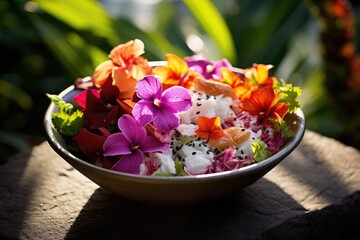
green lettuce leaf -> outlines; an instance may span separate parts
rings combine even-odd
[[[254,162],[258,163],[259,162],[260,162],[271,156],[272,154],[270,151],[266,150],[267,146],[263,141],[257,140],[252,143],[253,157]]]
[[[293,131],[290,130],[288,125],[287,124],[284,120],[280,120],[275,122],[277,123],[274,125],[274,131],[280,131],[283,136],[283,137],[288,138],[290,138],[294,136],[295,135]]]
[[[80,129],[83,125],[84,123],[84,119],[83,114],[80,110],[76,110],[76,111],[70,114],[60,111],[52,115],[52,121],[55,127],[59,132],[65,136],[73,136],[77,135]]]
[[[74,112],[74,106],[70,103],[65,102],[62,98],[56,95],[47,94],[52,103],[59,106],[59,108],[58,112],[53,113],[52,116],[52,122],[54,126],[62,135],[67,136],[74,136],[78,134],[79,130],[83,127],[84,123],[84,118],[83,113],[79,110],[75,110]]]
[[[176,176],[184,176],[185,174],[183,172],[183,165],[181,161],[177,160],[175,162]]]
[[[287,104],[289,108],[289,112],[292,113],[296,111],[297,109],[302,107],[298,99],[300,97],[301,93],[301,88],[299,87],[295,87],[291,84],[284,84],[284,85],[279,87],[280,93],[280,101],[283,102],[287,103]]]

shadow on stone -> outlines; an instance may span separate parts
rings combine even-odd
[[[29,160],[32,154],[19,154],[3,165],[1,165],[0,172],[0,239],[18,239],[21,231],[21,227],[26,217],[29,206],[29,203],[32,199],[38,185],[41,184],[41,177],[40,173],[41,169],[39,168],[38,172],[31,172],[27,171]],[[8,227],[10,226],[19,226],[17,227]]]
[[[306,132],[304,139],[296,150],[290,155],[288,160],[286,159],[276,167],[286,170],[287,174],[292,175],[299,182],[303,185],[307,185],[314,193],[312,197],[325,200],[329,203],[334,203],[338,201],[343,197],[353,192],[353,189],[349,189],[349,181],[358,182],[354,175],[353,180],[351,180],[350,171],[360,166],[356,158],[360,155],[356,150],[345,146],[333,140],[311,132]]]
[[[261,237],[261,239],[307,239],[346,239],[351,240],[360,239],[360,191],[346,197],[337,203],[324,208],[320,210],[308,213],[304,215],[294,217],[285,223],[277,226],[265,232]]]
[[[189,238],[214,239],[239,239],[243,237],[247,239],[254,239],[262,232],[296,215],[303,214],[305,210],[296,202],[273,183],[265,179],[260,179],[256,183],[232,196],[214,201],[187,207],[179,206],[168,207],[144,205],[120,198],[100,188],[95,191],[77,217],[67,234],[66,239],[88,239],[92,238],[101,239],[181,239]]]

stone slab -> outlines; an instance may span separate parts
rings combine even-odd
[[[146,239],[150,238],[165,239],[290,239],[302,239],[306,236],[325,237],[329,239],[359,238],[360,200],[360,151],[308,130],[299,147],[278,166],[254,184],[230,197],[193,206],[162,207],[141,205],[116,196],[100,188],[75,170],[56,154],[46,142],[34,147],[30,153],[17,155],[10,159],[8,163],[0,166],[0,239]]]

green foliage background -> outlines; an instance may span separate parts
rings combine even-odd
[[[335,138],[345,123],[337,121],[331,114],[330,108],[324,100],[324,75],[321,68],[322,60],[319,55],[318,24],[303,1],[297,0],[258,0],[255,5],[252,0],[226,0],[142,1],[113,1],[113,5],[109,6],[109,1],[81,0],[38,0],[34,1],[20,0],[0,1],[0,52],[2,60],[0,66],[0,163],[4,163],[11,154],[29,150],[31,146],[44,140],[43,117],[49,102],[44,93],[56,94],[73,83],[76,78],[91,75],[94,68],[107,58],[108,53],[116,45],[138,37],[144,42],[146,47],[145,57],[151,60],[162,60],[165,53],[170,52],[183,56],[194,54],[190,36],[195,36],[202,46],[201,52],[213,60],[225,57],[229,59],[234,66],[244,68],[256,63],[267,63],[275,65],[273,74],[303,88],[303,95],[301,99],[307,119],[307,128]],[[136,21],[146,17],[141,9],[151,14],[146,27]],[[118,14],[112,12],[116,7]],[[358,16],[360,11],[355,7]]]

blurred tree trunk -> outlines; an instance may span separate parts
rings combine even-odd
[[[320,29],[321,53],[324,61],[325,85],[330,109],[334,110],[334,114],[343,125],[343,130],[338,139],[345,143],[360,148],[360,59],[356,54],[356,47],[354,42],[355,32],[355,17],[352,5],[348,0],[306,0],[311,12],[319,21],[321,30]]]

